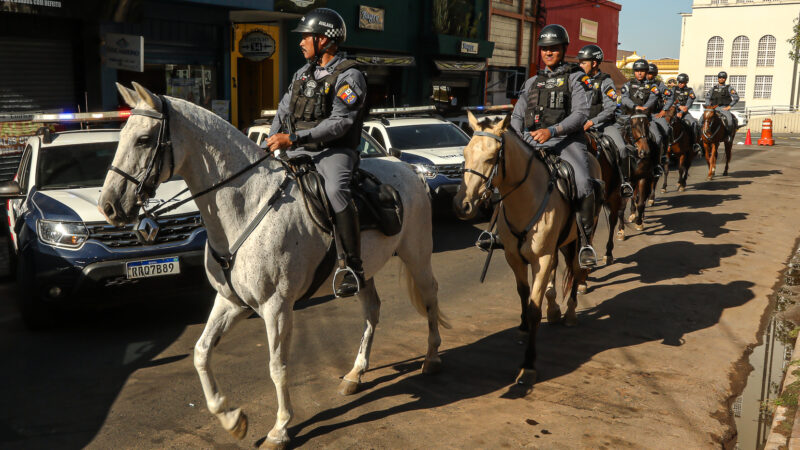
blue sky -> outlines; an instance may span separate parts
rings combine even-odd
[[[622,5],[619,20],[619,49],[633,50],[649,59],[666,58],[679,58],[680,48],[681,18],[677,13],[682,12],[691,12],[692,0],[612,0]]]

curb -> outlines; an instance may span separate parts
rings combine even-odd
[[[778,406],[775,411],[769,434],[763,450],[773,450],[786,449],[788,444],[788,450],[800,450],[800,409],[799,407],[795,416],[790,438],[776,431],[779,424],[787,419],[786,415],[788,407],[783,406]],[[800,379],[798,376],[792,373],[800,368],[800,350],[800,338],[795,343],[791,359],[794,363],[787,366],[786,371],[786,375],[782,384],[780,393],[783,393],[787,386]]]

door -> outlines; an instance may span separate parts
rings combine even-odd
[[[255,120],[259,118],[262,109],[271,109],[277,101],[274,97],[273,84],[278,82],[273,79],[274,70],[272,58],[257,62],[252,61],[245,58],[237,58],[238,84],[238,108],[239,128],[250,127]]]

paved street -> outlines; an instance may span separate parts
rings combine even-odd
[[[519,305],[511,272],[498,252],[484,284],[477,284],[484,255],[471,246],[483,223],[465,223],[442,217],[435,222],[434,270],[439,282],[441,306],[454,328],[442,331],[444,373],[430,378],[419,373],[427,335],[425,321],[414,311],[398,281],[398,264],[393,260],[376,279],[383,307],[364,390],[349,398],[337,395],[338,378],[352,366],[363,325],[357,300],[314,299],[297,305],[290,368],[294,418],[289,428],[295,445],[307,447],[363,448],[693,448],[718,446],[734,437],[728,403],[740,392],[748,371],[745,349],[756,343],[778,275],[800,236],[800,143],[767,148],[735,146],[730,175],[705,183],[705,161],[695,160],[686,193],[675,193],[676,171],[671,172],[670,191],[649,208],[644,232],[627,229],[629,239],[616,245],[616,263],[592,273],[589,293],[579,297],[579,326],[542,325],[539,332],[539,382],[524,399],[511,387],[524,349],[517,340]],[[224,394],[250,416],[250,432],[243,442],[234,441],[207,410],[192,360],[192,350],[210,305],[207,298],[172,299],[66,317],[59,329],[35,334],[25,331],[13,305],[14,289],[9,283],[0,285],[0,352],[4,357],[0,379],[0,448],[251,448],[263,440],[275,420],[275,392],[268,373],[264,323],[254,316],[238,325],[215,349],[214,368]],[[603,249],[606,231],[602,226],[594,242]]]

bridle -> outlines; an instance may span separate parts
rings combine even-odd
[[[159,120],[159,129],[157,141],[150,157],[147,163],[144,174],[141,180],[122,170],[112,164],[109,170],[120,175],[126,180],[136,185],[135,194],[138,206],[143,206],[148,198],[152,198],[155,194],[156,184],[161,177],[162,171],[165,161],[166,155],[169,154],[170,160],[169,168],[170,174],[169,178],[173,177],[174,167],[174,157],[169,133],[168,118],[168,108],[166,100],[163,96],[159,96],[162,104],[163,113],[152,110],[144,109],[133,109],[130,115],[133,116],[137,115],[149,117]]]
[[[701,130],[703,137],[710,143],[714,137],[719,131],[722,125],[722,120],[718,118],[718,122],[719,122],[713,132],[709,134],[706,133],[706,125],[709,121],[706,118],[706,112],[704,112],[703,121],[703,126]],[[717,117],[717,112],[714,110],[706,110],[712,112],[714,117]]]
[[[632,139],[631,145],[637,147],[637,151],[639,159],[644,159],[645,155],[642,149],[635,145],[641,140],[647,139],[648,133],[647,129],[638,137],[634,138],[633,133],[633,119],[638,119],[642,118],[645,119],[649,118],[647,114],[635,114],[630,116],[631,126],[631,141]],[[649,144],[648,149],[649,151]]]
[[[474,174],[484,180],[484,189],[479,198],[479,202],[484,202],[492,195],[493,181],[500,169],[505,177],[506,172],[504,152],[505,144],[503,136],[480,130],[473,131],[473,136],[481,136],[488,137],[497,141],[500,145],[497,157],[488,175],[466,167],[464,162],[462,162],[462,172]],[[532,163],[535,153],[531,151],[526,169],[525,176],[511,188],[511,190],[502,195],[498,202],[506,198],[526,181],[530,174]]]

